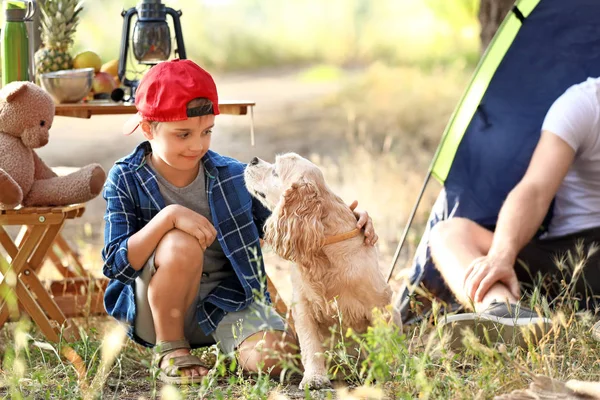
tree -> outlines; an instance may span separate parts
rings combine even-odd
[[[481,28],[480,32],[481,48],[482,54],[486,50],[490,42],[494,36],[500,25],[514,4],[515,0],[481,0],[478,15]]]

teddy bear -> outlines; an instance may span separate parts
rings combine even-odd
[[[49,132],[53,122],[55,110],[54,101],[45,90],[30,82],[17,81],[7,84],[0,91],[0,209],[12,209],[18,206],[59,206],[86,202],[97,196],[101,191],[106,178],[106,173],[99,164],[90,164],[66,176],[57,176],[33,150],[48,144]]]

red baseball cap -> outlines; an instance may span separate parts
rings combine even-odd
[[[174,59],[169,61],[163,61],[152,67],[141,79],[135,93],[135,104],[138,112],[127,121],[123,128],[123,134],[128,135],[134,132],[142,120],[165,122],[184,120],[194,116],[205,115],[208,113],[200,114],[194,109],[187,110],[187,104],[192,100],[198,98],[208,98],[213,104],[210,114],[219,115],[217,88],[211,75],[191,60],[185,59]]]

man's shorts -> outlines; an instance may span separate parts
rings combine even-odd
[[[579,299],[581,306],[585,308],[592,308],[600,304],[600,228],[593,228],[564,236],[546,239],[534,239],[520,252],[515,269],[519,280],[526,290],[540,285],[544,293],[551,298],[566,293],[566,286],[571,286],[570,299],[574,296]]]
[[[215,330],[209,335],[205,335],[197,321],[196,316],[197,305],[219,284],[218,280],[204,274],[196,297],[186,313],[184,328],[184,335],[190,344],[192,348],[208,346],[217,344],[222,352],[226,354],[232,354],[243,341],[254,334],[263,331],[285,331],[285,324],[283,319],[273,307],[256,301],[247,308],[241,311],[227,313]],[[153,253],[143,268],[141,273],[135,281],[136,312],[135,327],[134,331],[137,336],[148,343],[156,344],[156,337],[151,309],[148,300],[148,285],[156,270]]]

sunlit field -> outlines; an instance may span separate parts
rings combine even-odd
[[[381,271],[387,274],[402,233],[442,133],[468,83],[480,55],[477,1],[461,1],[422,0],[298,0],[281,2],[262,0],[171,0],[164,4],[183,11],[182,22],[188,56],[215,74],[222,98],[245,98],[257,101],[254,117],[256,146],[250,146],[249,117],[218,116],[212,149],[245,162],[256,156],[272,161],[276,154],[292,151],[301,154],[320,166],[330,187],[349,204],[354,200],[370,214],[378,234]],[[0,332],[0,397],[8,399],[153,399],[417,399],[487,399],[528,387],[533,380],[598,380],[600,351],[590,334],[592,315],[574,312],[568,287],[553,310],[536,294],[523,300],[554,321],[552,330],[536,344],[525,350],[510,343],[495,344],[482,343],[466,332],[464,353],[450,352],[447,335],[437,328],[439,303],[422,322],[395,330],[381,319],[363,336],[344,331],[345,337],[356,340],[366,357],[357,361],[341,346],[327,349],[326,357],[335,389],[309,392],[297,389],[302,374],[299,357],[280,360],[285,372],[278,378],[243,374],[237,362],[213,346],[193,351],[215,366],[200,385],[176,387],[160,383],[152,352],[127,339],[122,328],[109,317],[76,318],[73,322],[80,328],[81,341],[50,343],[26,317],[6,324]],[[97,161],[108,171],[114,161],[131,151],[141,137],[122,137],[119,129],[126,117],[114,116],[86,120],[56,118],[49,143],[39,154],[51,165],[78,166]],[[121,31],[121,10],[135,5],[137,1],[87,0],[73,51],[92,49],[107,60],[117,58]],[[102,260],[104,200],[99,197],[90,202],[83,218],[67,222],[63,235],[79,252],[85,266],[96,276],[102,276]],[[392,288],[398,289],[405,269],[410,265],[429,211],[441,186],[433,181],[426,192],[392,278]],[[267,245],[262,263],[288,305],[290,300],[289,263],[276,256]],[[57,276],[49,262],[39,275],[47,280]],[[142,69],[130,60],[129,75]]]

